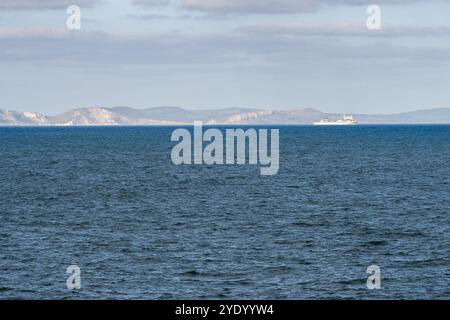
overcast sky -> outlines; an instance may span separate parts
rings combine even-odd
[[[109,107],[123,105],[140,108],[166,105],[195,108],[249,107],[271,109],[315,108],[322,111],[356,113],[389,113],[450,106],[450,1],[444,0],[119,0],[0,0],[0,109],[57,114],[73,108],[96,106]],[[366,28],[367,6],[378,3],[382,11],[382,30],[372,32]],[[66,7],[74,3],[82,8],[81,31],[66,30]]]

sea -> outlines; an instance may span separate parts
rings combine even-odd
[[[385,299],[450,299],[450,126],[367,126],[337,127],[297,126],[273,126],[280,130],[280,168],[277,175],[262,176],[258,165],[173,165],[170,155],[174,144],[170,138],[175,127],[0,127],[0,299]],[[68,281],[72,274],[67,272],[70,266],[78,266],[79,289],[70,288]],[[378,270],[379,288],[368,288],[373,278],[369,270]]]

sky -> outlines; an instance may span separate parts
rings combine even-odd
[[[367,113],[393,113],[450,106],[450,1],[446,0],[64,0],[0,0],[0,109],[37,112],[54,115],[74,108],[128,106],[138,108],[162,106],[176,106],[192,109],[215,109],[231,107],[242,107],[278,110],[313,108],[326,112]],[[68,30],[66,25],[68,5],[77,5],[81,10],[81,30]],[[365,24],[369,16],[366,10],[373,3],[381,8],[381,30],[369,30]]]

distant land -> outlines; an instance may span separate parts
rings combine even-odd
[[[127,107],[114,107],[110,108],[96,107],[75,109],[56,116],[47,116],[42,114],[31,112],[5,111],[0,109],[0,126],[68,126],[111,125],[182,125],[191,124],[195,121],[201,121],[205,124],[216,125],[287,125],[291,124],[308,125],[325,118],[336,120],[342,117],[342,114],[330,113],[325,113],[311,108],[294,110],[275,111],[244,108],[231,108],[215,110],[189,110],[178,107],[164,106],[144,109],[138,109]],[[357,120],[359,124],[450,124],[450,108],[440,108],[393,114],[352,114]]]

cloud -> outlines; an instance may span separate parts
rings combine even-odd
[[[178,33],[170,33],[139,35],[111,34],[87,31],[74,34],[60,30],[42,28],[24,29],[0,29],[0,61],[32,61],[63,62],[71,64],[86,64],[97,66],[109,63],[116,65],[150,65],[159,67],[170,66],[206,66],[219,68],[228,65],[237,65],[246,66],[258,64],[279,65],[289,66],[310,63],[314,64],[338,60],[345,61],[389,60],[390,59],[411,60],[450,61],[450,47],[443,45],[439,46],[420,43],[413,47],[400,44],[393,44],[388,37],[371,39],[367,37],[362,41],[347,41],[341,38],[330,41],[329,37],[324,39],[320,35],[359,35],[361,31],[353,26],[343,26],[337,29],[329,26],[318,27],[311,29],[301,26],[286,30],[273,28],[271,32],[262,32],[257,28],[242,28],[234,33],[224,34],[215,33],[198,35]],[[408,34],[413,31],[417,34],[429,33],[450,34],[448,29],[436,30],[414,30],[400,27],[392,28],[396,36]]]
[[[274,13],[293,12],[291,11],[300,12],[312,11],[317,9],[317,1],[313,0],[299,0],[295,1],[291,0],[183,0],[183,6],[188,9],[211,12],[218,12],[229,13],[233,12],[246,13],[265,13],[267,12]]]
[[[131,0],[131,2],[133,5],[145,8],[161,7],[165,7],[171,4],[172,2],[172,0]]]
[[[216,13],[283,13],[306,12],[315,11],[323,5],[369,5],[374,4],[374,0],[182,0],[183,7],[187,9]],[[426,0],[377,0],[376,4],[403,4],[422,1]]]
[[[164,14],[129,14],[124,17],[131,19],[144,20],[167,20],[172,18],[171,16]]]
[[[170,4],[171,2],[171,0],[132,0],[132,4],[137,6],[148,7],[166,6]]]
[[[23,39],[27,40],[36,39],[66,38],[70,36],[70,33],[65,29],[59,29],[44,27],[21,28],[0,27],[0,40],[11,39]]]
[[[189,15],[184,14],[182,15],[177,15],[157,14],[129,14],[124,17],[131,19],[141,20],[145,21],[152,20],[171,20],[175,19],[180,20],[188,20],[195,19],[196,17]]]
[[[21,10],[44,9],[57,9],[66,8],[70,5],[75,4],[81,7],[91,7],[96,4],[100,2],[100,0],[46,0],[0,0],[0,10]]]
[[[380,30],[368,30],[365,24],[345,23],[321,24],[284,23],[266,24],[242,26],[235,29],[238,33],[258,35],[289,36],[293,37],[298,36],[313,36],[336,37],[353,37],[357,36],[362,37],[413,37],[436,36],[450,36],[450,28],[446,27],[415,27],[400,25],[385,26]]]
[[[133,4],[143,7],[167,6],[172,4],[185,9],[194,11],[205,12],[213,14],[263,14],[292,13],[313,12],[326,5],[333,6],[343,5],[354,6],[368,6],[374,4],[382,5],[383,4],[395,4],[399,5],[417,2],[434,1],[441,1],[439,0],[347,0],[131,0]]]

